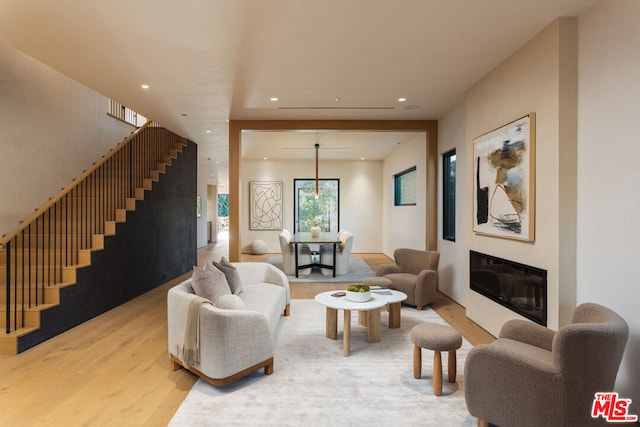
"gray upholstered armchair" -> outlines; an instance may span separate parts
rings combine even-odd
[[[478,418],[478,425],[496,424],[502,427],[517,426],[584,426],[605,424],[601,418],[592,419],[591,412],[595,392],[613,391],[616,376],[628,338],[628,325],[618,314],[603,306],[586,302],[575,309],[571,323],[554,332],[542,326],[523,320],[513,320],[504,324],[497,340],[490,344],[479,345],[470,350],[466,358],[464,373],[466,403],[470,414]]]
[[[376,271],[376,276],[380,276],[391,280],[393,288],[402,292],[407,295],[406,303],[413,305],[419,310],[424,306],[432,302],[436,292],[438,275],[439,252],[402,248],[394,250],[394,256],[395,264],[384,264],[379,266]]]

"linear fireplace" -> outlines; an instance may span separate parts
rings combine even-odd
[[[470,250],[470,285],[471,289],[525,317],[546,327],[547,321],[547,271],[537,268]]]

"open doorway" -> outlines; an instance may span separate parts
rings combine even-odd
[[[221,240],[228,239],[229,227],[229,194],[218,194],[218,186],[214,185],[207,185],[207,236],[208,244],[217,243]]]
[[[228,239],[229,227],[229,194],[217,194],[218,212],[217,223],[219,239],[222,236]]]

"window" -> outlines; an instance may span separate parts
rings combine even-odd
[[[315,179],[294,179],[294,210],[295,232],[305,231],[309,231],[312,226],[320,226],[322,232],[328,231],[334,233],[339,231],[339,179],[319,179],[319,185],[318,198],[315,197],[315,187],[316,183]]]
[[[417,192],[416,183],[416,168],[415,166],[404,171],[394,175],[394,206],[416,205],[416,196]]]
[[[443,238],[444,240],[455,241],[455,211],[456,163],[456,151],[454,149],[443,154]]]

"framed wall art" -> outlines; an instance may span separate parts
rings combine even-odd
[[[250,230],[281,230],[283,227],[283,220],[282,216],[283,210],[283,181],[252,181],[250,184],[250,190],[249,194],[250,202]]]
[[[534,242],[535,222],[535,113],[530,113],[481,136],[473,140],[474,164],[474,187],[473,191],[474,203],[473,230],[478,234]]]

